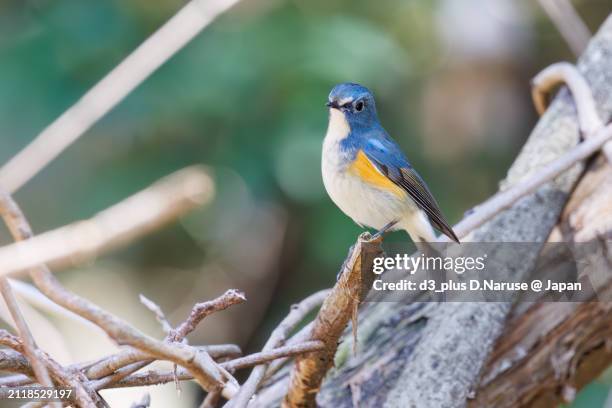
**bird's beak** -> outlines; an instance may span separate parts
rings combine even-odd
[[[330,108],[339,109],[339,105],[334,101],[328,101],[326,104],[326,106]]]

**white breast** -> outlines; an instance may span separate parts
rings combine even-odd
[[[347,171],[350,159],[348,153],[341,151],[340,142],[350,134],[350,128],[342,112],[331,108],[329,125],[327,133],[323,143],[322,164],[322,174],[325,187],[331,199],[341,210],[359,224],[377,229],[381,228],[389,222],[396,219],[403,218],[405,213],[414,209],[409,201],[400,199],[393,194],[366,183],[354,175]]]

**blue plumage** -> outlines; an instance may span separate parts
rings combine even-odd
[[[342,116],[330,115],[330,125],[323,153],[324,159],[323,174],[328,191],[336,203],[356,221],[363,225],[380,224],[381,219],[396,217],[387,221],[402,223],[414,240],[431,239],[432,234],[423,227],[414,227],[418,213],[415,214],[409,202],[405,206],[397,202],[390,202],[388,207],[379,202],[373,203],[380,211],[360,209],[353,201],[360,196],[370,199],[389,200],[388,188],[383,187],[384,183],[371,181],[379,177],[364,169],[364,164],[360,162],[359,174],[345,174],[358,159],[360,153],[366,154],[366,160],[395,185],[401,187],[417,208],[421,210],[435,227],[452,239],[458,242],[456,235],[444,218],[436,202],[425,183],[411,165],[397,144],[387,133],[379,122],[373,95],[366,87],[352,83],[344,83],[336,86],[331,91],[327,105],[332,113],[337,110]],[[361,177],[365,187],[360,187],[356,184],[350,184],[350,177]],[[334,161],[341,163],[335,168],[324,162]],[[380,199],[371,189],[380,189]],[[368,176],[370,183],[362,177],[364,173]],[[346,133],[339,136],[336,133],[342,130]],[[337,180],[346,180],[342,184]],[[330,172],[339,174],[326,174]],[[353,195],[351,189],[355,190]]]

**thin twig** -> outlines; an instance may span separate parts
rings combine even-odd
[[[103,360],[89,367],[87,374],[89,378],[102,378],[105,382],[96,384],[96,387],[105,387],[143,368],[154,361],[148,354],[138,350],[127,350]],[[181,342],[184,337],[183,333],[188,334],[204,318],[214,312],[223,310],[233,305],[245,302],[247,300],[241,292],[232,289],[227,291],[222,295],[212,301],[200,303],[196,305],[185,322],[178,327],[188,327],[190,330],[183,329],[179,332],[175,333],[172,328],[169,332],[166,341]]]
[[[20,209],[9,194],[0,194],[0,205],[10,210],[2,211],[5,219],[16,239],[30,238],[15,245],[23,260],[28,257],[22,251],[34,242],[32,250],[34,254],[44,252],[52,259],[66,259],[70,263],[69,253],[92,256],[96,250],[103,250],[124,243],[174,217],[204,198],[210,198],[212,182],[205,172],[192,168],[177,173],[123,202],[74,227],[65,227],[33,238],[31,229]],[[126,344],[160,359],[169,360],[190,370],[202,387],[208,391],[221,389],[225,398],[231,398],[237,390],[232,377],[222,372],[208,354],[183,344],[172,344],[154,339],[88,301],[65,289],[43,263],[49,260],[44,257],[23,268],[29,269],[33,280],[40,290],[53,301],[98,325],[119,344]],[[76,251],[67,250],[57,244],[62,241],[68,247],[78,247]],[[54,250],[62,252],[61,256],[52,256]],[[51,251],[46,245],[52,245]]]
[[[532,98],[537,111],[541,116],[546,110],[547,106],[548,96],[556,86],[563,84],[567,85],[572,95],[578,115],[579,127],[584,137],[586,138],[592,135],[604,125],[597,111],[595,101],[590,87],[585,79],[574,65],[564,62],[553,64],[542,71],[532,80]],[[603,146],[603,151],[610,163],[612,163],[612,142],[608,142]]]
[[[289,313],[273,331],[262,349],[263,353],[269,352],[283,344],[292,330],[313,310],[323,303],[330,291],[324,290],[311,295],[292,307]],[[241,408],[246,406],[251,398],[257,390],[266,372],[267,365],[259,365],[254,368],[249,377],[241,387],[237,395],[225,405],[226,407]]]
[[[0,184],[12,194],[16,191],[90,128],[101,118],[117,105],[132,91],[216,18],[235,4],[239,0],[193,0],[188,3],[90,90],[78,101],[40,133],[34,140],[0,169]]]
[[[142,294],[140,294],[139,297],[141,303],[155,315],[156,319],[162,327],[163,333],[167,335],[172,331],[172,327],[166,317],[161,308],[154,302],[146,297]]]
[[[23,352],[30,364],[37,380],[42,386],[52,387],[53,383],[46,367],[38,354],[38,348],[33,338],[29,328],[20,310],[10,284],[5,276],[0,279],[0,290],[17,328],[20,337],[23,343]],[[60,406],[57,402],[52,404],[56,408]]]
[[[287,341],[288,346],[296,345],[302,343],[307,342],[311,335],[313,324],[314,326],[314,320],[304,326]],[[289,361],[289,357],[282,358],[276,359],[269,364],[266,371],[264,376],[260,384],[264,384],[279,370]]]
[[[34,382],[32,379],[33,373],[28,361],[19,353],[9,350],[0,350],[0,371],[5,371],[23,373],[15,375],[0,377],[0,387],[12,387],[28,385]],[[230,344],[217,345],[197,346],[197,348],[207,352],[214,360],[225,358],[233,359],[239,357],[242,353],[238,346]],[[121,360],[124,364],[119,366],[113,371],[116,372],[123,367],[141,362],[141,360],[135,359],[128,361],[123,359],[124,355],[121,352],[93,362],[84,362],[70,365],[66,368],[70,371],[86,371],[95,364]],[[134,351],[133,356],[137,356],[140,351]],[[91,380],[95,377],[89,377]]]
[[[554,88],[563,84],[567,85],[571,93],[577,110],[579,126],[580,130],[586,135],[593,133],[602,127],[603,123],[597,112],[595,101],[589,85],[574,65],[567,62],[559,62],[549,66],[537,74],[532,80],[532,98],[538,114],[541,115],[545,113],[548,103],[548,97]]]
[[[30,362],[20,353],[11,349],[0,349],[0,371],[15,372],[24,374],[9,376],[12,378],[18,379],[24,378],[27,380],[34,376]],[[0,384],[0,387],[5,386],[12,386],[10,385]],[[10,377],[1,377],[1,379],[8,378]]]
[[[281,358],[294,356],[309,352],[321,350],[325,345],[319,341],[306,341],[306,342],[275,348],[269,351],[265,352],[264,351],[220,363],[220,366],[227,370],[237,370],[267,363]],[[95,380],[91,380],[87,383],[89,388],[98,390],[108,388],[131,387],[136,387],[161,384],[172,382],[174,377],[174,372],[169,370],[163,371],[151,370],[149,371],[130,375],[118,382],[107,381],[106,379]],[[10,358],[10,362],[5,365],[8,367],[13,367],[25,372],[31,372],[31,368],[25,358],[19,353],[3,354]],[[0,344],[7,342],[19,345],[18,339],[4,331],[0,329]],[[193,380],[193,375],[183,368],[178,368],[177,375],[180,380]],[[1,390],[5,389],[11,384],[0,387],[0,399],[3,397]]]
[[[551,162],[540,170],[532,177],[504,191],[498,193],[475,208],[473,213],[466,217],[453,228],[457,236],[462,238],[492,218],[497,214],[511,206],[523,197],[534,192],[540,187],[581,161],[586,159],[599,150],[604,144],[612,139],[612,125],[608,125],[603,128],[562,156]],[[446,237],[441,237],[440,241],[448,241]]]
[[[193,308],[188,318],[175,329],[171,330],[168,336],[170,341],[177,341],[184,338],[195,329],[200,322],[206,317],[213,313],[224,310],[233,305],[244,303],[246,300],[245,294],[234,289],[230,289],[221,296],[213,300],[196,304]]]
[[[264,351],[225,362],[219,364],[224,368],[228,370],[237,370],[261,365],[280,358],[298,355],[309,352],[321,350],[324,346],[322,342],[318,341],[309,341],[295,345],[279,347],[268,351]],[[152,371],[134,374],[117,383],[113,384],[111,388],[118,387],[130,387],[161,384],[173,381],[174,373],[171,371]],[[186,370],[179,368],[177,375],[180,380],[190,380],[194,377]]]
[[[43,352],[39,352],[38,358],[43,361],[43,362],[55,380],[61,385],[66,387],[73,388],[75,393],[74,400],[78,403],[80,407],[87,408],[95,408],[95,404],[90,394],[81,381],[65,371],[62,367],[51,359]],[[24,348],[23,341],[19,338],[11,334],[5,330],[0,329],[0,344],[8,347],[22,354],[24,353]]]
[[[592,35],[588,28],[572,5],[570,0],[539,0],[540,4],[567,43],[569,47],[575,56],[580,56],[584,51]]]

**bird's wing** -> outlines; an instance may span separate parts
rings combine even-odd
[[[458,238],[444,217],[435,199],[429,190],[426,184],[420,176],[412,167],[399,148],[393,141],[387,138],[375,138],[367,141],[363,147],[363,151],[367,157],[376,167],[379,171],[395,184],[405,190],[414,201],[426,214],[433,225],[440,231],[456,242],[459,242]]]

